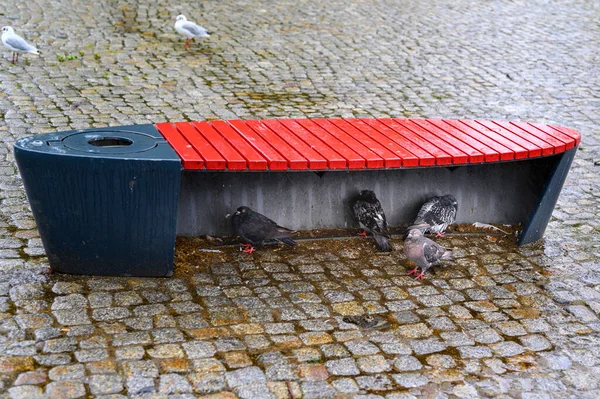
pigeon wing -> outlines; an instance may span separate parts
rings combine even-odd
[[[381,234],[389,238],[389,233],[387,229],[387,224],[384,212],[379,201],[375,204],[364,201],[356,201],[353,207],[354,214],[358,222],[360,223],[372,232]]]
[[[431,264],[435,264],[439,262],[442,256],[446,251],[446,248],[445,248],[431,240],[427,239],[423,244],[423,255],[426,261]]]
[[[16,51],[25,52],[36,52],[37,50],[36,48],[28,43],[21,37],[17,35],[12,35],[4,40],[4,43],[10,48]]]

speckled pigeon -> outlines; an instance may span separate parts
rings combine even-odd
[[[290,246],[295,246],[296,242],[289,238],[292,231],[278,225],[272,220],[261,214],[245,206],[240,206],[232,217],[233,226],[236,233],[244,243],[241,245],[245,248],[243,252],[250,253],[254,252],[255,247],[262,246],[265,242],[274,240],[282,242]]]
[[[434,233],[438,236],[443,236],[446,229],[449,225],[455,222],[458,208],[458,204],[456,198],[452,195],[445,195],[443,196],[435,196],[431,198],[423,204],[412,226],[409,227],[408,230],[417,229],[424,233]]]
[[[361,228],[372,233],[376,241],[376,248],[382,252],[391,252],[392,248],[389,242],[389,233],[387,228],[387,224],[384,212],[382,207],[374,192],[370,190],[363,190],[357,197],[353,199],[352,206],[353,213]]]
[[[447,260],[451,261],[455,260],[452,256],[452,251],[436,243],[430,239],[423,236],[423,233],[418,229],[412,229],[409,232],[407,237],[404,242],[404,252],[408,259],[416,264],[415,269],[411,270],[408,274],[414,274],[417,279],[422,279],[424,274],[431,266],[440,264],[442,260]],[[421,269],[421,273],[417,275],[419,266]]]

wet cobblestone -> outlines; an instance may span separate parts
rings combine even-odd
[[[41,49],[42,57],[24,56],[19,64],[8,63],[9,52],[2,49],[0,66],[0,398],[154,397],[329,398],[339,395],[385,399],[498,397],[519,399],[600,398],[600,271],[599,86],[597,76],[600,7],[586,0],[390,2],[386,0],[255,3],[244,1],[198,2],[98,1],[85,7],[71,0],[8,2],[1,11],[8,24]],[[382,256],[361,240],[303,241],[295,250],[264,249],[249,257],[230,247],[212,261],[199,261],[192,272],[177,271],[171,279],[95,278],[48,274],[48,264],[14,161],[12,146],[17,139],[32,134],[84,128],[184,120],[313,117],[391,117],[527,120],[569,126],[583,133],[582,142],[543,241],[520,249],[498,241],[498,236],[451,234],[440,241],[456,250],[457,264],[436,270],[419,283],[408,276],[405,258],[399,250]],[[195,43],[188,54],[173,29],[172,17],[182,12],[215,33],[207,40]],[[382,316],[390,325],[378,331],[362,330],[342,318],[366,314]],[[393,237],[392,244],[401,249],[401,238]],[[76,56],[61,61],[56,54]]]

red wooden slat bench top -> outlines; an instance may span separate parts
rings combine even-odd
[[[155,126],[181,158],[184,169],[193,170],[238,171],[332,170],[349,169],[385,169],[476,164],[534,158],[562,153],[579,145],[581,136],[577,131],[565,127],[536,123],[473,120],[404,119],[379,118],[350,119],[297,119],[206,121],[196,122],[159,123]]]

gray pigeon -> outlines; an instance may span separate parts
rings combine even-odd
[[[272,220],[265,216],[245,206],[240,206],[232,217],[232,221],[235,232],[239,235],[243,242],[242,246],[245,247],[244,252],[250,253],[254,252],[254,247],[262,246],[265,242],[272,241],[279,241],[293,247],[297,243],[290,238],[291,230],[285,228],[278,225]]]
[[[358,196],[353,200],[352,207],[353,213],[361,228],[372,233],[376,241],[376,246],[379,251],[384,252],[391,252],[392,248],[389,242],[390,235],[387,228],[387,224],[384,212],[382,207],[374,192],[370,190],[362,190]]]
[[[426,202],[422,206],[412,226],[409,227],[408,230],[417,229],[424,233],[434,233],[440,237],[444,235],[444,232],[449,225],[455,222],[458,208],[458,204],[456,198],[452,195],[447,195],[443,196],[436,196],[432,197]]]
[[[431,266],[440,264],[442,260],[455,260],[452,256],[452,251],[436,243],[430,239],[423,236],[423,233],[418,229],[412,229],[409,232],[407,237],[404,242],[404,252],[408,259],[416,264],[415,269],[411,270],[409,274],[414,274],[416,279],[422,279],[425,273]],[[417,275],[419,266],[421,269],[421,273]]]

